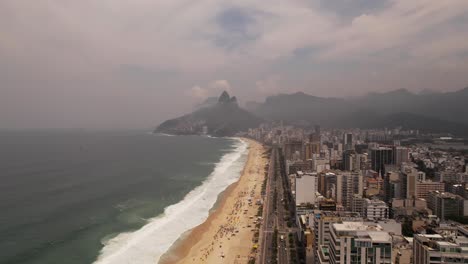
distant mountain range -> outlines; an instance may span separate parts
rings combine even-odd
[[[455,92],[441,93],[431,93],[427,92],[415,94],[403,89],[393,91],[385,93],[372,93],[363,97],[351,99],[317,97],[300,92],[292,94],[280,94],[266,98],[264,103],[251,102],[247,103],[247,109],[255,114],[268,120],[282,120],[286,122],[307,125],[319,124],[325,127],[345,128],[350,127],[369,128],[394,127],[401,126],[407,129],[416,129],[433,132],[449,132],[456,135],[468,136],[468,87]]]
[[[197,107],[198,109],[191,113],[178,118],[165,121],[156,128],[155,133],[164,133],[182,135],[197,134],[201,134],[205,133],[216,136],[232,136],[238,132],[245,131],[249,128],[254,128],[264,121],[251,113],[239,107],[236,97],[231,97],[225,90],[214,104],[212,98]]]
[[[457,136],[463,136],[468,137],[468,87],[455,92],[440,93],[426,92],[416,94],[404,89],[383,93],[372,93],[362,97],[350,99],[317,97],[300,92],[289,94],[283,94],[267,97],[264,102],[249,102],[245,105],[249,111],[240,108],[235,97],[230,97],[226,91],[217,100],[210,98],[198,106],[194,112],[175,119],[168,120],[161,124],[155,131],[164,133],[177,134],[201,134],[205,126],[209,135],[230,136],[238,132],[257,127],[262,121],[284,121],[285,123],[306,126],[318,125],[331,128],[389,128],[402,127],[406,129],[416,129],[426,132],[442,133],[447,132]]]

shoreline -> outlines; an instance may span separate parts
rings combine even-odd
[[[238,180],[227,187],[224,191],[219,194],[218,199],[214,206],[210,211],[208,218],[201,224],[186,232],[171,246],[167,252],[162,255],[158,263],[163,264],[208,263],[233,263],[237,261],[247,262],[252,250],[254,234],[253,229],[255,228],[254,223],[259,206],[254,203],[260,198],[261,185],[264,177],[264,166],[267,160],[261,156],[265,151],[264,146],[257,142],[250,139],[242,138],[240,139],[248,143],[249,153],[243,169]],[[252,200],[251,205],[247,200]]]
[[[231,184],[236,182],[242,174],[249,151],[249,143],[237,137],[232,149],[223,154],[208,177],[201,184],[191,191],[180,201],[164,208],[164,212],[156,217],[151,219],[142,227],[134,231],[121,233],[109,240],[101,249],[98,256],[93,263],[105,264],[108,263],[154,263],[160,259],[180,238],[184,238],[188,230],[192,229],[205,221],[209,216],[211,212],[211,208],[215,208],[220,195],[220,191],[227,189]]]

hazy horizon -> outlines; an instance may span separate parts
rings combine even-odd
[[[429,0],[322,0],[264,1],[254,0],[222,1],[208,0],[195,2],[182,0],[160,1],[139,0],[131,1],[60,1],[56,0],[40,1],[6,0],[0,3],[0,130],[45,129],[149,129],[168,119],[191,111],[196,104],[225,90],[238,97],[241,102],[262,101],[269,95],[302,91],[312,95],[326,97],[356,97],[372,92],[384,92],[403,88],[416,93],[426,90],[438,92],[456,91],[468,86],[468,0],[443,1]]]

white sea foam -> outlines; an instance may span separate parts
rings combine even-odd
[[[106,242],[98,258],[94,263],[99,264],[139,263],[137,264],[156,263],[159,259],[182,234],[204,222],[207,218],[210,210],[216,202],[218,195],[230,185],[238,180],[245,163],[248,150],[248,144],[240,140],[236,143],[234,151],[224,155],[211,174],[201,185],[190,192],[186,196],[181,202],[167,207],[162,215],[149,220],[147,224],[140,229],[134,232],[122,233]]]
[[[164,133],[157,133],[151,132],[150,134],[158,136],[163,136],[172,137],[177,135],[168,134]]]

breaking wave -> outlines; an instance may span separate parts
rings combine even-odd
[[[220,193],[224,191],[228,186],[238,180],[244,167],[248,150],[248,144],[240,139],[235,142],[234,151],[224,155],[216,165],[213,171],[201,185],[197,187],[186,195],[183,200],[176,204],[166,207],[163,214],[149,220],[147,224],[135,231],[122,233],[106,241],[95,264],[106,264],[133,263],[144,264],[149,263],[153,264],[158,262],[160,258],[171,246],[175,242],[180,238],[183,233],[201,224],[208,218],[210,209],[214,206]]]

